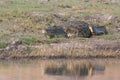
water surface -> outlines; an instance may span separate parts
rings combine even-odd
[[[102,61],[100,62],[101,63],[92,61],[92,62],[86,60],[80,61],[81,60],[76,61],[72,60],[64,61],[65,60],[55,61],[43,60],[39,60],[37,61],[5,61],[1,61],[0,64],[0,80],[120,80],[120,63],[109,63],[111,64],[102,63]]]

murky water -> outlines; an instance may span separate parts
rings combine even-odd
[[[62,60],[58,61],[38,60],[39,61],[1,61],[0,64],[0,80],[120,80],[120,64],[118,63],[112,64],[114,63],[107,64],[102,62],[93,61],[91,62],[86,60],[78,61],[71,60],[66,61]]]

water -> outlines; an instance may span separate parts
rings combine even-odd
[[[68,61],[62,60],[57,61],[43,60],[29,61],[25,60],[27,61],[0,61],[0,80],[120,80],[120,63],[106,63],[102,61],[97,61],[79,60],[66,60]]]

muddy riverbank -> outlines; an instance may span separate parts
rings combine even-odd
[[[111,41],[109,40],[100,40],[102,39],[97,40],[91,39],[80,40],[78,39],[74,40],[70,39],[72,40],[61,41],[57,42],[58,43],[54,42],[49,44],[41,44],[29,46],[21,45],[23,44],[18,44],[18,42],[14,43],[15,44],[11,46],[11,45],[5,48],[0,50],[0,59],[9,59],[7,60],[12,59],[92,59],[96,58],[100,59],[109,58],[120,58],[120,41],[118,40]]]

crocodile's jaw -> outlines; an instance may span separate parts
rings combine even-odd
[[[92,26],[89,26],[89,28],[91,32],[92,33],[93,33],[93,29]]]

